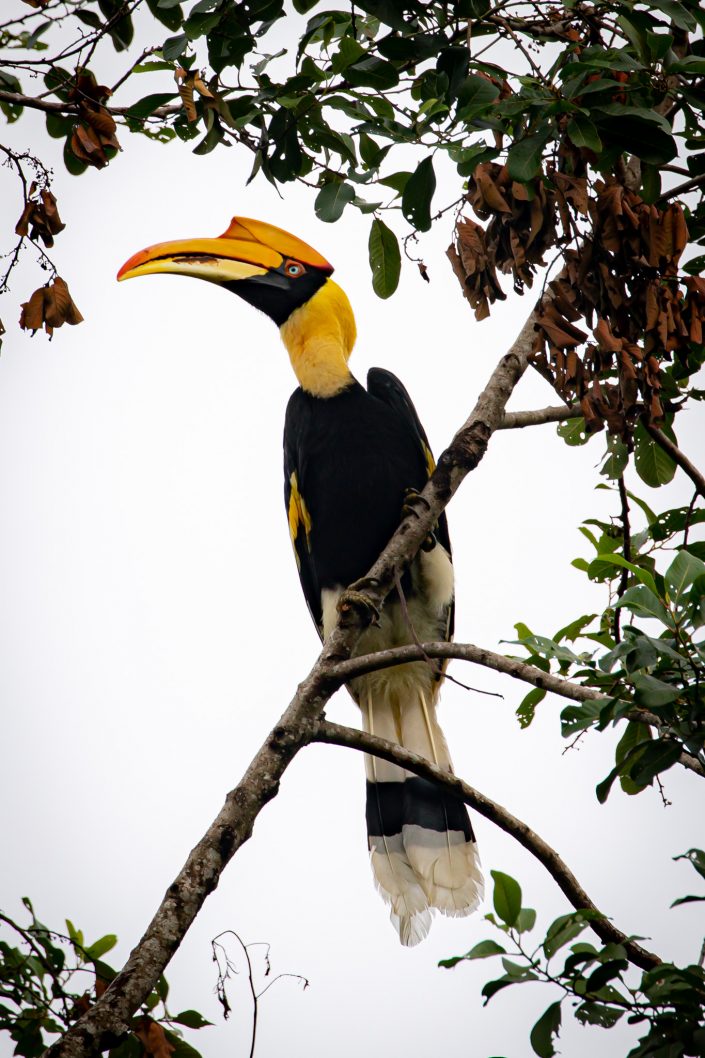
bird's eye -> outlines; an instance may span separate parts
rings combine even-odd
[[[305,270],[302,264],[296,261],[287,261],[285,265],[285,274],[292,277],[297,277],[303,274]]]

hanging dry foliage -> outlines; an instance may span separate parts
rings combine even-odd
[[[56,200],[53,194],[48,189],[42,189],[36,199],[37,185],[34,181],[31,185],[24,209],[15,227],[15,233],[23,237],[28,235],[33,240],[40,238],[47,248],[51,248],[54,244],[54,236],[66,228],[59,215]]]
[[[69,95],[70,101],[77,103],[79,120],[73,131],[70,142],[71,150],[76,157],[87,164],[99,168],[105,167],[115,152],[121,149],[115,133],[117,125],[104,105],[112,93],[106,86],[98,85],[94,76],[90,71],[79,70],[75,83]]]
[[[21,328],[35,332],[43,326],[47,334],[51,337],[54,329],[66,324],[75,325],[83,321],[82,316],[72,299],[66,282],[58,276],[52,282],[34,291],[28,302],[23,303],[19,324]]]
[[[679,203],[649,204],[613,177],[597,180],[591,189],[586,177],[548,169],[547,174],[528,185],[512,183],[506,167],[486,162],[477,167],[468,186],[467,200],[486,227],[462,217],[456,224],[454,244],[447,254],[478,319],[488,316],[491,303],[504,297],[496,273],[513,273],[515,291],[529,285],[547,249],[556,245],[556,226],[559,220],[564,242],[579,240],[580,249],[565,249],[562,276],[550,284],[552,299],[546,299],[534,341],[534,364],[567,403],[580,402],[588,433],[606,428],[629,443],[636,420],[644,414],[653,425],[663,424],[661,361],[678,358],[687,366],[691,343],[702,344],[705,318],[705,280],[697,278],[678,279],[679,262],[688,240],[687,220]]]

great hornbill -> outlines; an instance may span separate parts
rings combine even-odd
[[[119,271],[118,280],[151,273],[173,273],[205,279],[225,287],[268,315],[278,326],[299,383],[287,406],[284,436],[285,504],[302,588],[320,636],[325,638],[337,622],[337,602],[344,588],[365,575],[399,523],[408,492],[422,490],[434,465],[426,436],[407,391],[394,375],[377,367],[369,371],[366,390],[351,374],[347,363],[356,338],[356,323],[346,294],[330,277],[334,269],[321,255],[295,236],[264,222],[236,217],[221,237],[160,243],[135,254]],[[366,759],[368,836],[374,873],[403,944],[414,945],[428,933],[431,907],[450,915],[468,915],[482,896],[482,881],[474,836],[464,804],[395,765],[370,757]],[[400,744],[451,771],[447,744],[436,718],[436,705],[444,666],[418,662],[385,669],[352,680],[348,689],[361,709],[365,730]],[[449,639],[453,631],[454,594],[450,544],[445,514],[386,604],[378,622],[363,633],[356,647],[358,655],[412,642]]]

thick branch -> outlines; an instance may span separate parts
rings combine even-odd
[[[498,428],[503,429],[514,429],[550,423],[560,422],[581,417],[583,413],[579,405],[572,407],[562,406],[551,406],[541,409],[516,412],[506,412]]]
[[[690,478],[699,494],[705,499],[705,478],[678,447],[660,430],[648,423],[644,423],[646,430],[656,442]]]
[[[396,764],[449,790],[516,840],[543,864],[576,910],[600,912],[558,853],[526,824],[454,775],[430,763],[422,757],[386,740],[355,729],[321,720],[314,723],[310,731],[310,740],[358,749]],[[590,923],[591,928],[603,942],[623,944],[631,961],[643,969],[651,969],[661,963],[660,958],[633,942],[604,916]]]
[[[461,482],[484,456],[490,437],[500,423],[509,397],[527,367],[538,312],[533,310],[512,347],[495,368],[471,415],[438,461],[438,466],[421,494],[423,508],[404,519],[363,583],[370,605],[359,606],[359,594],[342,598],[341,618],[308,677],[301,683],[284,716],[256,755],[238,786],[228,795],[222,809],[168,890],[145,934],[133,950],[125,966],[91,1009],[58,1041],[46,1051],[46,1058],[92,1058],[127,1030],[129,1019],[141,1006],[181,942],[209,893],[217,886],[224,867],[250,835],[257,815],[275,794],[284,771],[303,743],[305,725],[319,718],[328,699],[341,683],[332,674],[335,665],[348,658],[376,607],[381,608],[397,574],[409,564]]]

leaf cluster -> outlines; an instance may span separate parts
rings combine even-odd
[[[644,1034],[626,1058],[675,1058],[705,1055],[705,972],[699,964],[682,967],[664,963],[643,973],[637,981],[624,944],[608,943],[600,947],[579,938],[601,915],[593,910],[579,910],[558,917],[549,925],[542,940],[528,939],[536,925],[536,911],[522,906],[522,893],[518,881],[502,872],[492,870],[494,913],[484,916],[506,938],[502,944],[492,939],[482,940],[466,953],[443,960],[439,966],[452,969],[465,961],[500,957],[504,973],[483,985],[482,994],[486,1004],[501,990],[528,983],[544,983],[560,996],[544,1010],[529,1033],[532,1052],[542,1058],[553,1058],[566,1006],[580,1024],[610,1029],[624,1018],[629,1024],[639,1025]],[[705,854],[693,849],[687,856],[700,872]]]
[[[0,911],[0,1032],[7,1032],[14,1043],[14,1054],[23,1058],[40,1058],[53,1038],[64,1033],[103,993],[117,972],[103,957],[117,945],[117,936],[108,934],[88,945],[81,930],[67,919],[65,933],[49,928],[36,918],[31,901],[26,896],[22,901],[30,919],[28,925],[22,925]],[[172,1016],[167,1007],[169,984],[162,975],[153,991],[131,1021],[131,1031],[110,1050],[110,1058],[200,1058],[200,1053],[183,1039],[180,1026],[198,1030],[211,1024],[197,1011],[188,1009]]]

